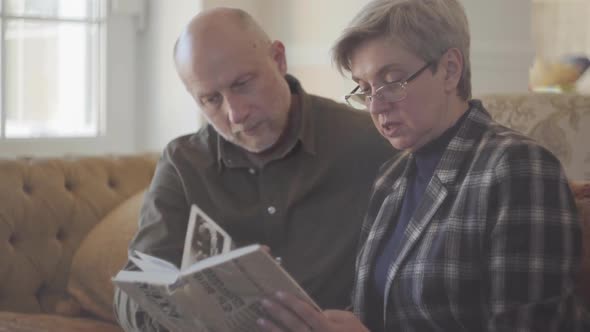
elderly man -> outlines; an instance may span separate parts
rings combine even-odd
[[[190,204],[196,204],[223,227],[239,245],[261,243],[269,246],[274,254],[281,257],[283,265],[313,298],[323,307],[347,307],[354,276],[354,258],[362,219],[368,200],[371,185],[380,164],[396,153],[374,130],[369,116],[332,101],[305,93],[298,81],[287,73],[285,46],[279,41],[272,41],[247,13],[236,9],[218,8],[201,12],[192,19],[177,41],[173,56],[179,76],[207,119],[208,125],[196,133],[172,140],[164,151],[142,208],[139,230],[129,247],[180,264]],[[126,330],[154,331],[159,328],[120,290],[115,297],[116,313],[120,323]],[[129,262],[124,269],[135,269]]]
[[[459,0],[374,0],[365,6],[334,46],[334,59],[339,68],[350,71],[357,86],[346,99],[370,113],[378,131],[396,148],[404,151],[383,165],[378,176],[362,231],[353,298],[354,313],[345,311],[326,311],[321,313],[290,295],[281,293],[262,302],[274,320],[261,317],[258,324],[267,331],[281,331],[281,324],[290,331],[495,331],[585,331],[581,307],[573,293],[575,276],[581,253],[581,235],[574,200],[560,163],[549,151],[530,139],[495,123],[479,101],[471,99],[468,21]]]

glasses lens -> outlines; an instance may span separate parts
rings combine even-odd
[[[406,97],[406,93],[405,89],[403,85],[399,83],[395,83],[395,84],[386,85],[381,88],[378,92],[384,100],[391,102],[393,102],[401,100],[405,98]]]
[[[366,110],[367,109],[366,100],[367,99],[366,95],[362,94],[353,94],[348,96],[346,100],[349,105],[356,109],[362,110]]]

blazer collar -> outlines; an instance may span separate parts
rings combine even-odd
[[[469,103],[469,108],[467,117],[459,129],[456,135],[450,141],[437,167],[433,176],[438,178],[442,184],[446,186],[455,183],[459,172],[464,171],[463,164],[468,161],[473,152],[475,146],[479,141],[492,120],[490,115],[484,108],[479,100],[471,100]]]

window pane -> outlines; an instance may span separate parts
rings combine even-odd
[[[6,138],[96,136],[98,133],[98,106],[91,91],[96,89],[98,80],[96,66],[98,54],[88,51],[99,48],[93,46],[99,43],[99,25],[78,23],[13,20],[7,20],[5,38],[5,58],[6,68],[4,86],[5,90]]]
[[[105,11],[104,8],[105,0],[4,0],[6,15],[31,16],[37,16],[53,18],[70,19],[95,19],[102,18]]]

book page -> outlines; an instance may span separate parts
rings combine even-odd
[[[181,266],[181,271],[194,263],[209,257],[226,253],[233,249],[233,243],[231,238],[228,233],[224,230],[208,216],[194,204],[191,207],[184,247]]]
[[[319,309],[310,297],[305,292],[274,260],[270,255],[261,249],[258,244],[231,251],[230,255],[240,250],[243,254],[228,260],[220,260],[224,255],[207,259],[182,272],[178,280],[169,290],[180,307],[187,310],[187,315],[195,318],[211,331],[260,331],[255,320],[266,315],[260,301],[265,297],[271,297],[276,291],[281,290],[292,293]],[[207,264],[215,258],[218,264]]]
[[[168,293],[168,288],[165,284],[170,281],[169,274],[167,276],[140,272],[138,271],[122,271],[113,279],[113,283],[123,291],[131,298],[145,311],[159,323],[172,332],[197,331],[198,332],[209,332],[201,323],[197,323],[183,312]]]
[[[173,274],[165,271],[154,271],[150,272],[138,271],[132,271],[122,270],[112,279],[114,283],[121,282],[137,282],[150,283],[155,285],[166,286],[173,283],[177,278],[177,274]]]
[[[152,256],[143,253],[136,250],[134,250],[132,255],[129,256],[129,259],[141,270],[145,272],[152,272],[167,271],[173,273],[178,273],[178,268],[173,264],[162,259]]]
[[[256,251],[260,250],[261,246],[255,244],[236,249],[231,251],[227,253],[215,256],[213,256],[197,262],[189,266],[180,273],[180,277],[184,276],[207,269],[208,268],[216,266],[246,255],[250,254]]]

